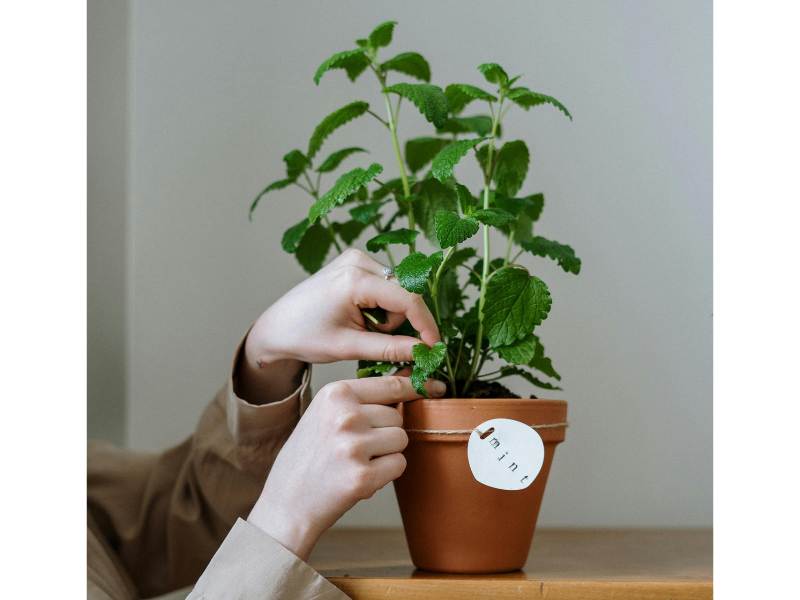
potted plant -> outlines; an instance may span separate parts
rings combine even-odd
[[[403,288],[422,295],[436,318],[443,340],[432,347],[416,345],[411,380],[423,396],[425,379],[433,376],[448,383],[447,399],[417,401],[404,404],[404,426],[409,433],[406,473],[394,483],[413,560],[419,568],[451,572],[498,572],[521,568],[527,557],[555,447],[565,437],[566,401],[517,397],[498,381],[515,375],[544,390],[558,390],[559,377],[534,330],[548,315],[552,300],[546,284],[515,261],[524,253],[554,260],[567,273],[579,274],[581,264],[571,247],[534,234],[533,228],[544,208],[543,194],[520,195],[529,168],[530,154],[524,140],[500,141],[505,133],[502,122],[509,109],[551,105],[571,119],[568,109],[555,98],[523,87],[496,62],[478,65],[484,86],[456,82],[443,88],[432,84],[429,63],[417,52],[403,52],[387,59],[381,55],[392,40],[395,22],[383,22],[351,49],[336,53],[321,64],[313,77],[316,84],[332,70],[343,70],[352,82],[369,71],[378,82],[383,104],[383,116],[366,101],[355,101],[330,113],[315,128],[304,151],[293,149],[284,156],[286,176],[266,186],[250,205],[250,217],[266,194],[294,185],[310,195],[308,214],[284,233],[281,243],[310,274],[321,268],[332,247],[340,252],[370,231],[366,250],[383,254]],[[512,418],[536,429],[544,442],[544,463],[533,483],[524,489],[511,491],[481,485],[472,475],[466,453],[467,440],[477,426],[491,418]],[[341,169],[343,163],[366,154],[364,147],[340,148],[321,159],[320,150],[337,129],[362,116],[373,119],[385,129],[394,154],[396,177],[386,178],[383,165],[373,163],[345,171],[328,187],[322,181]],[[430,135],[401,141],[398,127],[401,104],[410,103],[434,129]],[[484,180],[477,194],[459,182],[453,169],[471,154]],[[358,376],[379,376],[403,365],[366,361],[359,364]],[[490,247],[490,229],[497,229],[506,238],[498,252]],[[381,311],[364,311],[365,322],[380,323]],[[481,105],[489,112],[466,115],[464,110]],[[431,252],[422,251],[422,237],[436,249]],[[479,251],[465,243],[477,236]],[[416,81],[390,81],[397,77]]]

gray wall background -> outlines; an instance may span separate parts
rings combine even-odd
[[[127,235],[128,225],[128,114],[130,89],[128,84],[129,62],[129,16],[127,3],[121,0],[89,0],[87,14],[87,251],[87,394],[88,414],[87,429],[90,436],[105,438],[120,444],[126,440],[126,388],[128,365],[126,342],[128,303]]]
[[[282,176],[281,156],[292,147],[303,147],[316,122],[332,110],[358,97],[378,104],[376,85],[366,76],[353,86],[340,72],[328,75],[317,89],[310,78],[320,61],[387,18],[400,21],[391,51],[418,50],[431,60],[435,83],[482,82],[474,66],[491,59],[524,76],[526,85],[561,98],[576,117],[572,124],[550,109],[511,112],[505,123],[510,136],[527,140],[534,156],[525,191],[544,191],[547,201],[539,232],[573,245],[585,263],[580,277],[567,276],[543,261],[526,261],[550,284],[555,306],[540,333],[564,378],[572,425],[558,453],[541,516],[541,524],[575,526],[702,526],[711,524],[711,303],[712,31],[710,2],[682,1],[402,2],[132,2],[92,0],[90,5],[89,370],[89,423],[91,435],[115,438],[135,448],[160,449],[188,435],[204,406],[225,379],[234,347],[252,319],[304,275],[279,246],[281,232],[304,214],[309,203],[299,190],[273,196],[248,224],[247,203],[265,183]],[[381,127],[366,118],[335,134],[327,149],[358,143],[372,149],[372,158],[392,169],[390,143]],[[340,523],[360,525],[399,525],[393,492],[388,489],[356,507]],[[352,364],[317,367],[314,386],[353,375]],[[429,132],[421,118],[406,105],[400,126],[408,136]]]

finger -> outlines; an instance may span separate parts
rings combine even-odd
[[[397,427],[401,427],[403,420],[400,412],[396,409],[389,406],[374,404],[366,404],[361,408],[370,426],[374,428]]]
[[[344,359],[357,360],[372,360],[388,362],[407,362],[412,360],[412,348],[421,341],[409,336],[395,335],[351,329],[340,334],[337,345]]]
[[[386,278],[386,270],[388,267],[378,261],[371,255],[362,251],[357,250],[351,258],[351,262],[358,267],[379,276],[384,279]]]
[[[400,427],[384,427],[380,428],[370,429],[364,436],[363,448],[367,455],[371,458],[393,453],[402,452],[408,444],[408,434]]]
[[[383,276],[383,272],[384,266],[367,253],[361,250],[353,248],[347,248],[334,262],[340,262],[353,265],[366,270],[372,273]]]
[[[355,291],[356,302],[361,308],[379,306],[390,312],[405,315],[415,330],[419,332],[422,339],[429,346],[440,340],[439,331],[433,316],[420,295],[409,292],[394,282],[385,280],[378,276],[373,277],[365,276],[359,282]]]
[[[349,387],[362,404],[392,404],[417,399],[421,397],[413,387],[409,378],[394,376],[383,376],[381,377],[371,377],[349,381]],[[426,384],[426,390],[430,396],[439,397],[445,393],[446,387],[443,382],[435,380],[428,380]]]
[[[396,479],[402,475],[406,467],[406,460],[402,453],[394,453],[385,455],[372,459],[369,464],[372,471],[373,480],[376,489],[380,489],[390,482]]]

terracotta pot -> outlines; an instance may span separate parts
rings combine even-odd
[[[419,400],[403,404],[404,426],[409,434],[409,444],[404,453],[408,463],[405,473],[394,483],[412,561],[419,569],[455,573],[495,573],[520,569],[526,562],[556,445],[565,439],[565,427],[537,429],[544,443],[545,455],[541,471],[533,483],[524,490],[508,491],[488,487],[474,479],[467,460],[467,442],[469,434],[442,434],[414,432],[413,430],[470,430],[490,418],[510,418],[529,424],[557,424],[566,422],[567,402],[558,400],[508,399],[446,399],[442,400]]]

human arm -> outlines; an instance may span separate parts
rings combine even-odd
[[[308,389],[308,374],[302,363],[362,358],[398,361],[411,360],[411,349],[419,338],[386,335],[407,318],[428,344],[439,340],[435,322],[419,296],[409,293],[382,276],[382,266],[362,253],[349,251],[285,295],[258,319],[238,352],[228,384],[207,409],[194,435],[179,446],[158,454],[133,453],[106,447],[94,447],[89,460],[89,506],[102,538],[107,539],[141,592],[160,593],[192,582],[198,576],[236,518],[249,512],[279,451],[299,419]],[[274,530],[280,524],[292,521],[275,518],[287,503],[274,501],[278,486],[272,486],[264,506],[275,507],[269,527],[285,547],[302,556],[311,539],[332,522],[329,514],[324,528],[317,521],[299,543]],[[360,309],[380,306],[387,311],[387,322],[377,332],[367,329]],[[331,503],[341,515],[346,504]],[[292,464],[306,466],[303,455]],[[340,402],[319,403],[339,406]]]
[[[408,441],[400,414],[393,404],[419,397],[407,377],[396,376],[336,382],[322,388],[277,457],[263,490],[246,521],[239,520],[214,557],[192,592],[191,599],[228,597],[233,581],[242,597],[296,598],[338,597],[331,585],[318,579],[305,563],[320,535],[359,500],[371,497],[376,491],[400,475],[406,466],[402,453]],[[297,578],[287,582],[276,573],[276,565],[290,565]],[[444,392],[444,383],[431,381],[426,385],[430,394],[436,396]]]

